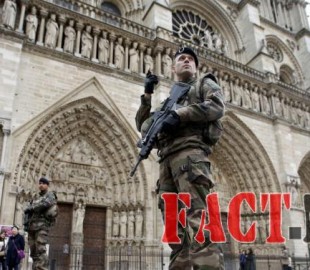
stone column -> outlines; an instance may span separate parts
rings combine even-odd
[[[83,27],[83,24],[81,22],[77,22],[76,25],[77,30],[76,43],[75,51],[74,55],[78,57],[81,57],[80,50],[81,35],[81,31]]]
[[[1,161],[0,165],[0,169],[4,169],[5,164],[4,159],[5,161],[5,157],[7,145],[7,141],[8,137],[10,134],[10,130],[8,129],[3,129],[3,134],[4,134],[2,146]]]
[[[143,69],[144,55],[145,45],[141,43],[139,45],[140,54],[139,65],[140,63],[139,68],[140,74],[143,75],[144,73]]]
[[[21,3],[22,4],[19,23],[18,29],[17,31],[21,33],[23,33],[23,29],[25,17],[25,13],[26,7],[28,3],[28,1],[26,0],[22,0]]]
[[[156,58],[156,74],[159,76],[163,76],[161,70],[162,69],[161,64],[161,58],[162,58],[161,54],[163,50],[163,47],[157,46],[155,49],[156,55],[157,53]]]
[[[96,28],[94,28],[93,31],[94,38],[93,45],[92,59],[90,59],[94,62],[99,63],[97,56],[98,40],[98,36],[100,32],[100,30]]]
[[[110,49],[109,62],[109,66],[114,67],[113,60],[114,45],[115,39],[116,41],[116,37],[114,33],[115,32],[111,32],[109,36],[110,42]]]
[[[48,14],[47,10],[43,9],[40,10],[41,19],[39,33],[38,40],[36,44],[41,46],[45,45],[43,43],[44,32],[45,28],[45,20]]]
[[[64,26],[63,28],[65,21],[65,17],[61,16],[59,16],[59,24],[60,22],[59,33],[58,40],[56,50],[59,51],[63,51],[62,45],[63,35],[63,30]]]
[[[124,60],[125,65],[125,69],[123,69],[127,72],[130,72],[129,67],[129,50],[130,40],[127,38],[126,38],[124,43],[125,45],[125,56],[124,54],[125,60],[124,58],[125,62]]]

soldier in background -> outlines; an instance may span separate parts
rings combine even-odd
[[[206,207],[205,198],[214,184],[211,175],[208,156],[212,151],[206,140],[211,138],[204,137],[204,132],[210,121],[216,121],[224,115],[224,106],[223,95],[215,77],[211,74],[207,74],[202,78],[198,80],[194,77],[198,66],[198,58],[191,48],[181,48],[175,55],[172,69],[178,81],[188,84],[190,89],[185,96],[177,104],[176,110],[170,112],[163,122],[163,127],[157,141],[160,159],[160,173],[158,186],[159,200],[159,206],[164,216],[164,203],[160,195],[170,192],[176,193],[185,192],[191,194],[191,207],[187,214],[187,221],[195,235],[198,231],[202,212]],[[205,244],[200,244],[194,240],[188,227],[184,229],[179,225],[178,234],[182,244],[169,244],[172,250],[169,269],[196,270],[210,269],[215,270],[224,270],[224,261],[222,252],[216,244],[210,242],[209,235],[205,231]],[[136,116],[137,128],[144,136],[152,122],[151,112],[151,98],[155,85],[158,81],[156,76],[149,73],[146,78],[144,94],[141,98],[141,105]]]
[[[48,270],[48,259],[46,251],[46,245],[48,241],[48,237],[49,229],[54,223],[57,215],[57,197],[55,193],[48,191],[49,185],[49,180],[43,177],[39,179],[39,188],[40,192],[35,194],[33,198],[30,202],[28,207],[24,211],[26,218],[24,223],[25,229],[28,233],[28,239],[30,250],[30,255],[33,259],[33,263],[32,270]]]

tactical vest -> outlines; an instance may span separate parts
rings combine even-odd
[[[214,146],[217,143],[221,136],[223,131],[223,127],[220,119],[215,121],[211,121],[206,124],[203,128],[203,141],[210,146]],[[187,96],[188,96],[188,103],[191,104],[204,102],[203,91],[203,84],[204,80],[209,79],[213,80],[217,85],[217,79],[211,73],[207,73],[207,74],[197,81],[197,83],[192,86]],[[220,88],[218,85],[216,86]]]

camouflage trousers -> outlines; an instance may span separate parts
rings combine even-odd
[[[28,231],[28,239],[30,250],[30,254],[33,260],[32,270],[48,270],[48,259],[46,250],[46,246],[48,242],[48,230],[46,229],[42,229],[33,231],[32,230]]]
[[[169,270],[224,270],[224,260],[222,252],[218,245],[210,242],[208,231],[205,231],[205,238],[206,240],[204,244],[200,244],[192,237],[196,235],[200,225],[202,209],[206,210],[206,205],[205,198],[213,184],[211,179],[210,164],[206,153],[200,149],[185,149],[169,156],[160,162],[160,174],[158,191],[159,199],[159,206],[164,218],[164,202],[161,198],[161,194],[169,192],[177,193],[184,192],[191,194],[191,208],[187,210],[187,227],[183,228],[179,223],[178,230],[178,235],[181,240],[181,244],[170,244],[171,251]]]

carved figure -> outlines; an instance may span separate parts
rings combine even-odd
[[[56,16],[55,14],[51,14],[50,18],[47,23],[46,26],[45,45],[47,47],[54,49],[56,45],[57,38],[59,29],[58,25],[56,21]]]
[[[128,238],[134,238],[134,225],[135,221],[134,212],[132,211],[130,211],[128,217]]]
[[[135,237],[138,238],[142,238],[143,234],[142,236],[143,229],[142,231],[143,219],[142,211],[139,208],[136,212],[135,221],[135,226],[136,224],[135,231]]]
[[[204,33],[204,36],[205,42],[207,45],[208,49],[213,50],[214,50],[213,43],[213,38],[211,34],[211,32],[209,28],[207,28]]]
[[[125,211],[122,211],[120,217],[120,238],[126,238],[127,232],[126,230],[127,226],[127,215]]]
[[[73,231],[75,232],[82,233],[83,231],[83,224],[85,216],[85,207],[81,202],[76,206],[75,211],[75,221],[73,225],[74,225]]]
[[[14,29],[15,26],[16,14],[17,11],[16,0],[5,0],[3,7],[2,14],[2,22],[4,26],[10,29]]]
[[[151,48],[147,48],[146,53],[144,57],[145,73],[146,73],[150,70],[152,72],[153,72],[154,66],[154,62],[152,57],[151,54],[152,49]]]
[[[115,50],[115,67],[119,69],[123,69],[124,67],[124,47],[122,45],[122,39],[123,38],[119,37],[116,43]]]
[[[240,81],[239,78],[236,78],[235,83],[233,87],[233,104],[240,106],[241,106],[242,102],[242,90],[240,85]]]
[[[162,57],[163,73],[164,77],[169,78],[171,78],[171,74],[172,60],[170,56],[169,55],[171,51],[171,49],[169,48],[167,48],[164,55]]]
[[[132,48],[129,51],[130,67],[131,72],[139,73],[139,53],[137,49],[138,44],[137,42],[133,42]]]
[[[85,30],[83,31],[82,36],[82,41],[81,56],[90,59],[92,50],[93,42],[93,37],[91,35],[91,26],[89,25],[87,25]]]
[[[118,212],[114,212],[113,215],[113,222],[112,235],[113,237],[117,237],[119,236],[119,232],[120,220],[119,214]]]
[[[73,29],[74,23],[74,21],[70,19],[69,24],[65,29],[64,36],[65,34],[64,47],[64,51],[69,53],[73,53],[74,49],[75,42],[76,38],[76,32],[74,28]]]
[[[98,45],[99,49],[99,56],[98,54],[99,62],[102,63],[106,64],[108,63],[109,53],[109,40],[107,38],[107,32],[103,31],[102,33],[102,37],[100,37]]]
[[[35,42],[36,37],[36,33],[38,25],[37,10],[35,6],[34,5],[31,9],[31,13],[26,16],[26,34],[28,38],[29,41],[34,42]]]

